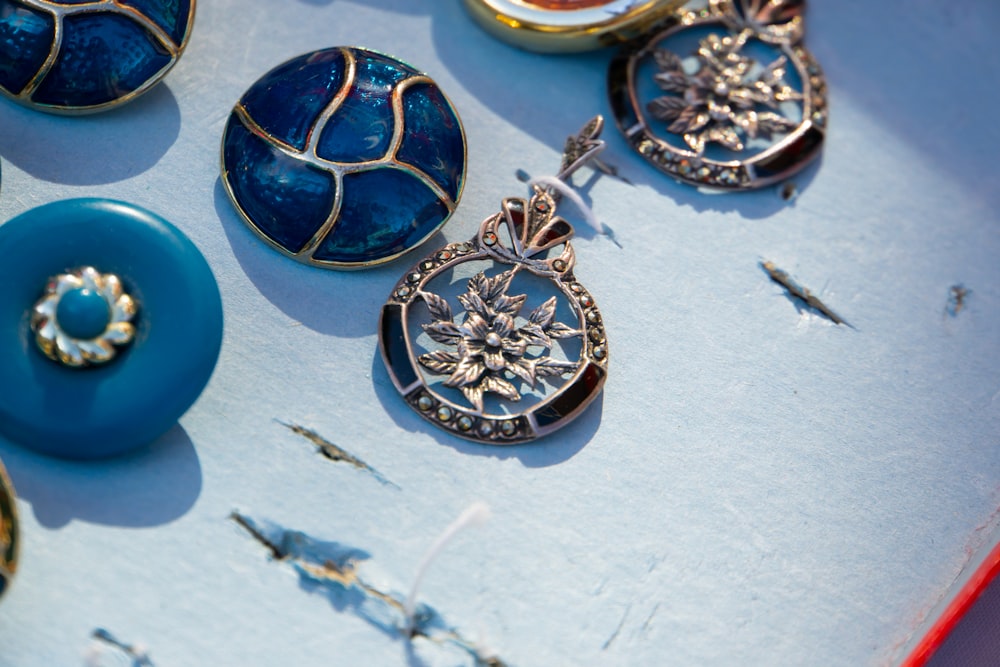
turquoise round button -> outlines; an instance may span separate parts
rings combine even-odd
[[[79,199],[56,202],[30,210],[0,226],[0,346],[0,436],[45,454],[78,459],[108,457],[149,443],[171,428],[195,400],[210,378],[220,351],[223,327],[222,306],[217,284],[203,256],[184,234],[159,216],[130,204],[100,199]],[[47,358],[37,346],[31,327],[31,312],[51,277],[86,265],[120,278],[125,291],[138,303],[134,340],[106,364],[74,369]],[[64,293],[55,315],[60,327],[67,335],[83,338],[107,322],[107,307],[82,288]]]

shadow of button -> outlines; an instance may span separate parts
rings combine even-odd
[[[400,272],[410,265],[406,262],[422,253],[421,248],[437,248],[447,243],[442,233],[437,233],[413,252],[396,261],[362,271],[333,271],[307,266],[281,255],[256,236],[240,219],[219,177],[214,190],[215,209],[234,254],[241,267],[263,296],[291,318],[320,333],[340,337],[356,337],[372,335],[377,329],[378,310],[391,291]]]
[[[183,516],[194,504],[201,492],[202,472],[194,445],[182,427],[177,425],[151,445],[124,457],[92,462],[72,462],[43,456],[0,440],[0,453],[19,499],[30,504],[35,519],[46,528],[58,529],[75,520],[93,524],[126,527],[152,527],[166,524]]]
[[[99,114],[74,117],[51,115],[30,110],[8,100],[0,100],[0,156],[35,178],[49,182],[73,185],[98,185],[118,182],[140,174],[155,166],[176,141],[180,131],[181,117],[177,101],[167,85],[161,83],[144,96],[120,108]]]

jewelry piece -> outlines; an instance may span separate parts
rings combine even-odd
[[[638,36],[688,0],[464,0],[465,8],[493,36],[525,49],[541,52],[580,52],[622,43]]]
[[[0,598],[9,587],[17,568],[19,548],[19,533],[17,513],[14,491],[3,465],[0,463]]]
[[[827,120],[826,84],[819,66],[802,44],[804,0],[710,0],[707,9],[679,12],[665,22],[648,42],[629,45],[610,63],[609,76],[610,99],[618,125],[634,149],[657,168],[680,181],[713,188],[732,189],[759,188],[787,179],[818,156],[824,139]]]
[[[558,193],[535,184],[530,199],[504,198],[500,212],[486,219],[471,241],[450,244],[415,265],[399,282],[381,311],[379,341],[381,353],[391,379],[408,404],[428,421],[458,436],[489,444],[517,444],[545,436],[572,421],[599,395],[607,374],[608,351],[603,320],[591,294],[575,279],[575,254],[569,242],[574,228],[555,214]],[[568,142],[558,180],[564,180],[606,147],[598,138],[604,121],[598,116]],[[456,318],[448,294],[453,293],[462,310]]]
[[[178,229],[156,215],[130,204],[98,199],[78,199],[52,203],[28,211],[0,226],[0,353],[0,435],[42,453],[78,459],[107,457],[150,443],[171,428],[198,397],[213,372],[222,341],[222,306],[215,279],[200,252]]]
[[[130,295],[124,293],[120,279],[112,274],[101,274],[94,268],[88,266],[55,276],[49,280],[44,295],[34,306],[31,323],[37,345],[47,357],[68,366],[75,367],[103,364],[115,357],[115,347],[130,344],[134,338],[135,328],[131,322],[137,311],[137,305]]]
[[[70,114],[91,113],[115,107],[137,98],[155,85],[175,64],[186,47],[193,26],[195,0],[19,0],[0,0],[0,92],[15,101],[41,111]]]
[[[429,239],[448,220],[460,199],[465,177],[466,147],[463,126],[450,102],[433,80],[395,58],[358,48],[338,47],[309,53],[293,59],[268,72],[245,93],[232,112],[222,141],[222,173],[224,185],[239,213],[254,232],[280,253],[313,266],[337,269],[363,268],[390,261]]]

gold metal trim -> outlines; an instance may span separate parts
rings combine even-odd
[[[539,52],[579,52],[611,46],[630,40],[649,30],[652,26],[685,4],[688,0],[609,0],[599,6],[561,9],[549,9],[521,0],[463,0],[466,9],[483,28],[497,38],[527,50]]]
[[[13,487],[1,462],[0,465],[0,597],[10,588],[10,583],[16,572],[20,545],[17,511]]]

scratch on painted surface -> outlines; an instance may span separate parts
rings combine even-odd
[[[831,309],[807,288],[800,285],[785,271],[779,268],[772,261],[761,261],[760,266],[768,275],[772,281],[780,285],[792,296],[801,301],[834,323],[839,325],[843,324],[853,329],[855,328]]]
[[[324,458],[337,463],[345,463],[355,468],[366,472],[385,485],[400,489],[398,485],[389,480],[377,470],[359,458],[323,437],[313,430],[299,425],[285,422],[278,420],[281,424],[296,434],[306,439],[316,446],[318,451]]]
[[[87,667],[102,667],[105,663],[103,659],[109,652],[114,652],[130,661],[128,667],[154,667],[153,663],[149,657],[148,650],[140,644],[128,644],[118,639],[105,629],[97,628],[91,633],[92,643],[91,647],[87,654],[86,661]]]
[[[618,625],[602,646],[602,651],[607,650],[619,635],[624,626],[631,609],[631,603],[625,610],[621,619]]]
[[[369,553],[361,549],[331,541],[320,541],[304,533],[285,529],[273,523],[253,519],[235,510],[229,517],[266,549],[275,561],[289,565],[299,576],[301,587],[306,591],[326,594],[334,608],[340,611],[348,610],[392,638],[403,640],[423,639],[438,645],[453,645],[468,654],[476,667],[510,667],[498,657],[485,654],[483,649],[464,637],[433,608],[424,604],[417,604],[411,631],[407,633],[404,596],[392,590],[385,590],[372,584],[362,574],[361,569],[371,558]]]
[[[657,603],[647,617],[640,629],[640,635],[644,638],[648,637],[648,634],[653,620],[662,605]]]

